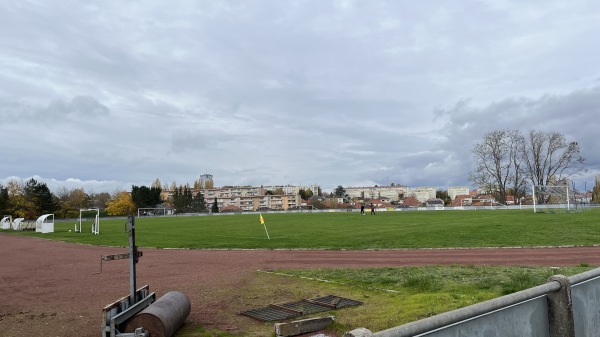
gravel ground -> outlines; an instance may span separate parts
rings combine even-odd
[[[247,281],[254,271],[290,268],[416,266],[436,264],[569,266],[585,263],[600,266],[600,247],[541,248],[429,249],[346,251],[286,250],[177,250],[139,249],[144,252],[137,267],[137,286],[148,284],[158,297],[171,290],[183,291],[189,298],[193,309],[187,321],[225,330],[237,330],[226,318],[218,315],[218,308],[235,297],[235,289]],[[129,294],[129,268],[127,260],[104,262],[100,275],[100,255],[127,253],[125,248],[87,246],[0,233],[0,337],[44,336],[77,337],[100,336],[101,308]],[[214,298],[213,293],[230,294],[232,298]]]

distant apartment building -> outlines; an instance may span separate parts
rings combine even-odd
[[[283,186],[283,185],[278,186],[272,185],[274,186],[262,186],[263,190],[266,191],[270,191],[272,192],[280,189],[281,190],[287,195],[292,194],[299,194],[299,191],[303,189],[304,190],[306,191],[310,189],[313,193],[314,194],[318,194],[319,188],[319,186],[315,184],[316,185],[308,186],[299,186],[287,185]]]
[[[419,201],[423,203],[427,202],[427,200],[436,198],[436,188],[432,187],[416,187],[418,188],[413,188],[408,190],[407,196],[411,196],[415,198]]]
[[[228,186],[226,187],[207,189],[202,190],[203,195],[206,200],[211,200],[215,198],[222,198],[245,197],[263,195],[265,191],[261,187],[247,186]]]
[[[300,195],[258,195],[254,196],[216,197],[210,198],[207,202],[216,198],[218,207],[221,209],[225,208],[229,206],[234,206],[238,208],[242,211],[273,210],[287,210],[291,208],[295,208],[301,206],[301,200]]]
[[[301,198],[294,188],[288,190],[293,193],[288,193],[284,190],[284,195],[265,195],[266,192],[270,190],[263,187],[245,186],[225,186],[227,187],[204,189],[191,190],[194,196],[200,192],[203,196],[208,206],[216,199],[218,207],[221,209],[231,206],[238,208],[243,211],[255,211],[261,209],[284,210],[300,206],[302,202]],[[174,191],[161,191],[161,197],[164,201],[173,196]],[[295,187],[299,191],[301,187]]]
[[[456,187],[449,187],[447,192],[450,199],[453,200],[458,196],[461,195],[469,195],[470,191],[469,187],[465,186],[458,186]]]
[[[207,189],[202,192],[207,203],[213,202],[216,197],[218,208],[224,208],[228,206],[234,206],[243,211],[255,211],[260,209],[285,210],[301,206],[302,200],[298,192],[302,188],[298,186],[283,186],[287,188],[284,189],[280,186],[275,188],[271,187],[235,186],[226,187],[211,189]],[[273,191],[278,188],[282,188],[284,193],[283,195],[267,195],[266,191]]]
[[[403,198],[407,194],[408,190],[408,186],[376,186],[374,187],[349,187],[345,188],[346,194],[352,199],[356,198],[359,199],[370,199],[387,198],[393,201],[397,201]]]

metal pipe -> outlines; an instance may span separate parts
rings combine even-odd
[[[572,287],[577,285],[579,283],[590,281],[596,278],[600,277],[600,268],[596,268],[596,269],[591,270],[575,275],[572,276],[568,278],[570,283]]]
[[[150,337],[170,337],[174,335],[177,330],[185,321],[189,315],[191,310],[191,305],[186,295],[178,291],[172,291],[167,293],[163,296],[136,315],[127,322],[125,328],[125,332],[132,332],[141,327],[149,332]]]

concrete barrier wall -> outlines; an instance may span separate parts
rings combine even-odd
[[[400,326],[374,333],[373,337],[446,336],[497,336],[574,337],[600,337],[600,267],[593,270],[567,278],[559,276],[553,277],[546,284],[452,311]]]
[[[573,311],[575,330],[575,336],[587,336],[600,337],[600,277],[595,277],[596,273],[593,270],[587,273],[577,275],[571,278],[573,284],[571,290],[573,306]]]

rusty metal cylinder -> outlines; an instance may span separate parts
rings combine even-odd
[[[167,293],[129,320],[126,324],[125,328],[125,332],[134,332],[136,328],[141,327],[149,332],[149,337],[172,337],[179,328],[185,321],[189,315],[191,310],[191,305],[189,300],[185,294],[177,291],[172,291]]]

